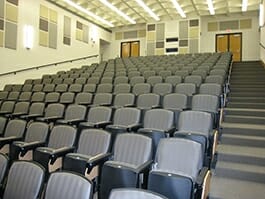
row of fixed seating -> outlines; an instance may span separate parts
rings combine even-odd
[[[212,119],[210,114],[202,112],[181,112],[179,122],[179,130],[174,134],[176,138],[169,138],[159,142],[163,138],[167,138],[166,134],[171,134],[174,132],[173,123],[173,112],[161,109],[148,110],[145,116],[143,128],[139,129],[133,120],[133,115],[137,116],[139,121],[140,112],[135,110],[130,114],[124,110],[120,109],[120,114],[116,113],[118,118],[124,125],[113,124],[106,127],[107,131],[96,129],[88,129],[82,130],[80,136],[76,153],[68,153],[74,151],[74,147],[77,130],[71,126],[57,125],[52,128],[47,146],[43,140],[39,142],[40,138],[46,138],[42,134],[46,135],[49,128],[47,123],[34,122],[29,125],[24,142],[18,141],[20,137],[15,137],[15,132],[22,133],[26,126],[26,122],[22,120],[10,120],[6,128],[4,139],[0,140],[1,145],[11,144],[10,151],[10,156],[13,159],[18,157],[18,155],[23,156],[30,150],[34,149],[33,155],[33,159],[41,164],[47,171],[51,171],[49,165],[53,165],[59,157],[66,155],[63,164],[63,169],[69,170],[81,173],[90,172],[92,168],[102,160],[103,166],[101,175],[100,192],[101,198],[107,198],[111,189],[118,185],[123,186],[129,183],[132,186],[140,186],[138,181],[140,173],[147,172],[152,162],[153,157],[157,147],[159,148],[162,142],[173,142],[175,147],[181,147],[182,143],[184,147],[189,148],[195,144],[197,148],[190,154],[186,153],[185,160],[180,161],[194,161],[194,157],[198,161],[193,165],[191,170],[176,166],[174,172],[179,173],[189,172],[184,176],[184,180],[188,174],[191,179],[186,190],[178,190],[177,193],[181,198],[190,196],[194,189],[193,184],[195,179],[205,164],[205,158],[209,157],[213,147],[212,136],[215,137],[211,127]],[[112,160],[104,163],[110,155],[106,154],[112,143],[115,138]],[[154,180],[147,184],[156,191],[159,181]],[[173,157],[181,159],[180,151],[187,150],[177,148]],[[158,170],[157,174],[155,168],[149,175],[153,172],[157,175],[165,165],[165,161]],[[129,131],[138,129],[137,135]],[[112,173],[112,180],[109,179],[109,173]],[[167,149],[165,153],[173,150]],[[194,126],[190,126],[190,120]],[[202,133],[196,133],[197,129]],[[191,154],[197,154],[198,158]],[[125,124],[129,122],[134,122],[131,124]],[[127,114],[127,121],[124,119]],[[133,171],[134,175],[129,174]],[[174,194],[169,191],[168,194]],[[166,168],[164,172],[168,172]],[[171,146],[167,143],[166,146]],[[125,182],[121,179],[126,179]],[[124,133],[127,131],[131,133]],[[11,138],[9,134],[13,135]],[[190,140],[197,140],[195,142]],[[166,192],[169,190],[162,190]]]

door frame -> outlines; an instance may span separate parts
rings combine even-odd
[[[130,52],[130,54],[129,52],[130,56],[128,57],[131,57],[131,47],[131,43],[138,42],[139,46],[138,51],[139,57],[140,55],[140,40],[137,40],[133,41],[124,41],[120,43],[120,56],[122,59],[122,47],[123,43],[130,43],[130,50],[129,48]]]
[[[236,34],[240,34],[241,38],[240,44],[241,42],[240,55],[240,61],[242,61],[242,45],[243,47],[242,40],[242,32],[235,32],[233,33],[219,33],[215,35],[215,52],[217,52],[217,37],[221,35],[228,35],[228,52],[230,51],[230,38],[229,36],[232,35]]]

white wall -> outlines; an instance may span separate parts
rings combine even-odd
[[[215,35],[217,34],[224,33],[228,33],[227,31],[209,32],[207,31],[208,27],[208,22],[225,21],[240,19],[247,19],[251,18],[252,20],[252,29],[231,30],[229,33],[238,32],[242,32],[242,61],[260,60],[259,51],[259,38],[258,17],[258,13],[256,12],[250,12],[248,13],[244,13],[244,15],[240,14],[235,14],[228,16],[224,17],[214,16],[202,17],[201,20],[201,30],[200,51],[203,52],[214,52],[215,50]]]
[[[27,0],[25,1],[20,1],[19,4],[18,27],[17,50],[12,50],[4,48],[0,48],[0,52],[1,56],[0,63],[1,67],[0,69],[0,73],[3,73],[13,71],[20,69],[29,68],[38,65],[40,65],[78,58],[96,54],[99,54],[99,38],[103,38],[103,39],[108,41],[111,37],[111,33],[108,32],[76,16],[46,1],[42,0]],[[53,49],[45,47],[39,46],[39,34],[38,36],[39,28],[39,14],[40,4],[44,5],[58,12],[58,20],[57,49]],[[76,24],[76,20],[77,20],[89,26],[89,44],[84,43],[76,40],[75,37]],[[23,46],[23,29],[24,25],[32,25],[34,28],[34,47],[30,50],[26,50]],[[71,22],[72,27],[71,28],[71,46],[63,45],[63,33],[64,15],[68,16],[72,19]],[[94,45],[90,40],[93,34],[96,42]],[[92,62],[98,62],[99,58],[96,60],[92,60]]]
[[[265,24],[263,24],[263,26],[260,30],[260,45],[261,43],[260,50],[260,58],[263,62],[265,65],[265,48],[264,50],[265,42]],[[263,1],[263,7],[264,19],[264,23],[265,21],[265,1]]]

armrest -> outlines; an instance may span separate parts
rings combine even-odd
[[[22,140],[22,137],[11,136],[9,137],[1,137],[0,140],[0,147],[1,149],[4,145],[8,144],[11,144],[12,142]]]
[[[136,169],[136,172],[139,173],[144,173],[149,171],[151,166],[153,162],[154,161],[150,160],[148,161]]]
[[[172,137],[176,129],[175,127],[171,127],[171,128],[166,130],[165,133],[171,136]]]
[[[32,114],[28,115],[25,115],[19,116],[23,119],[28,119],[35,118],[43,116],[42,114]]]
[[[51,117],[38,118],[35,120],[46,122],[54,121],[59,119],[63,119],[63,117],[53,116]]]
[[[71,120],[57,120],[56,123],[59,124],[63,124],[76,125],[82,122],[85,122],[87,120],[83,119],[75,119]]]
[[[202,186],[204,179],[208,171],[208,168],[207,167],[203,167],[200,172],[196,180],[196,184],[199,186]]]
[[[51,164],[53,164],[57,158],[65,155],[68,153],[73,152],[75,148],[73,147],[64,147],[62,148],[53,150],[47,153],[50,153],[51,160]]]
[[[11,117],[14,117],[26,115],[28,113],[22,112],[18,113],[15,113],[11,114]]]
[[[94,157],[93,157],[87,161],[87,173],[91,173],[89,172],[93,169],[92,168],[98,165],[103,165],[104,163],[105,162],[110,159],[110,158],[112,155],[111,153],[108,153],[104,154],[100,154]]]
[[[154,108],[161,108],[161,105],[155,105],[151,106],[152,110]]]
[[[14,143],[14,145],[20,148],[21,154],[23,156],[28,152],[26,151],[37,149],[35,148],[45,146],[45,142],[41,142],[35,141],[37,142],[23,143]]]
[[[111,124],[111,122],[109,121],[104,121],[100,122],[94,123],[87,122],[83,122],[78,125],[82,128],[105,128],[106,126]]]
[[[141,127],[143,126],[140,124],[135,124],[133,125],[128,126],[127,131],[136,131]]]

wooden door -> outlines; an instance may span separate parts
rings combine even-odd
[[[225,52],[229,51],[228,40],[229,42],[228,37],[229,39],[228,35],[216,35],[216,52]]]
[[[239,34],[230,34],[229,37],[229,51],[232,52],[233,56],[233,61],[241,61],[241,40],[242,42],[241,34],[237,33]]]
[[[138,57],[140,53],[138,52],[140,51],[139,42],[138,41],[136,42],[132,42],[131,45],[131,57]]]
[[[123,58],[130,57],[130,43],[128,42],[123,42],[121,45],[121,57]]]

